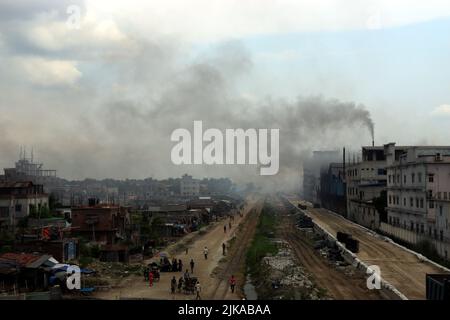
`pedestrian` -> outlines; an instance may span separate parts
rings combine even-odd
[[[222,245],[223,253],[224,257],[226,253],[226,246],[224,242]]]
[[[180,277],[178,283],[178,291],[180,294],[183,287],[183,283],[184,283],[183,277]]]
[[[177,281],[175,277],[174,275],[171,281],[171,293],[174,294],[175,294],[175,292],[177,285]]]
[[[191,259],[190,264],[191,270],[191,274],[195,273],[194,272],[194,268],[195,264],[193,260],[194,259]]]
[[[181,259],[179,259],[178,262],[178,271],[181,272],[182,272],[183,268],[183,264]]]
[[[206,260],[207,260],[208,254],[208,248],[205,246],[203,251],[205,259]]]
[[[146,283],[149,279],[149,269],[147,266],[144,270],[144,281],[146,281]]]
[[[226,233],[226,228],[227,228],[225,224],[224,226],[224,233]]]
[[[178,262],[176,258],[173,258],[172,263],[172,271],[174,272],[178,271]]]
[[[184,274],[184,279],[185,281],[190,278],[190,275],[188,269],[186,269],[186,272]]]
[[[153,272],[150,272],[149,275],[149,286],[151,287],[153,286],[153,282],[154,278]]]
[[[201,286],[199,281],[198,280],[195,286],[196,292],[196,300],[201,300],[200,294],[201,290]]]
[[[231,287],[231,292],[234,293],[236,283],[236,279],[233,274],[232,276],[231,274],[231,278],[229,279],[230,289]]]

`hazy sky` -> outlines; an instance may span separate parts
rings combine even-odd
[[[240,169],[177,167],[170,165],[170,132],[177,127],[192,127],[192,120],[204,120],[207,126],[281,127],[281,163],[293,170],[312,149],[355,147],[370,143],[370,134],[353,111],[368,110],[375,125],[375,140],[380,144],[395,141],[401,144],[450,144],[450,1],[391,0],[379,1],[344,0],[325,1],[315,0],[167,0],[163,1],[75,0],[0,0],[0,167],[10,167],[19,155],[19,145],[34,147],[36,156],[49,167],[57,169],[60,176],[69,178],[106,177],[127,178],[162,177],[189,172],[195,175],[222,175],[241,176]],[[81,10],[80,29],[69,29],[67,7],[76,4]],[[341,109],[345,119],[334,119]],[[317,110],[314,116],[304,110]],[[250,176],[258,171],[251,167]]]

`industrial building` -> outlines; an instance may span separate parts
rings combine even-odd
[[[308,201],[314,203],[320,203],[320,186],[321,170],[327,170],[330,163],[340,162],[340,151],[314,151],[312,158],[304,162],[303,167],[303,198]]]
[[[416,234],[416,236],[390,228],[391,233],[399,237],[403,237],[406,241],[415,243],[427,239],[433,242],[440,255],[448,259],[450,248],[450,231],[448,222],[450,218],[450,147],[428,146],[424,147],[418,146],[409,147],[399,158],[394,158],[395,143],[387,144],[387,172],[388,180],[387,184],[388,220],[389,225],[406,230]]]

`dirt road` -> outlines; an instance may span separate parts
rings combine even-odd
[[[393,285],[409,299],[426,299],[425,282],[426,274],[431,273],[442,273],[442,270],[430,263],[420,260],[413,254],[393,244],[375,236],[362,227],[338,215],[331,213],[324,209],[315,209],[308,207],[307,212],[315,222],[319,224],[335,237],[338,231],[349,233],[356,239],[360,241],[360,250],[357,256],[364,262],[370,265],[379,265],[381,272],[381,277]],[[298,206],[298,199],[294,199],[290,198],[291,203]]]
[[[218,280],[212,276],[212,272],[218,266],[220,261],[223,257],[222,250],[222,244],[227,242],[235,235],[239,224],[250,221],[246,218],[258,202],[257,197],[248,199],[243,210],[243,218],[236,214],[232,226],[232,230],[228,229],[228,219],[217,222],[206,234],[199,236],[194,241],[189,247],[188,254],[184,252],[174,253],[167,250],[171,257],[175,257],[182,260],[184,265],[184,270],[188,267],[190,259],[194,259],[195,264],[193,276],[198,277],[200,283],[202,288],[201,295],[202,299],[209,298],[214,298],[239,299],[237,292],[233,295],[229,293],[224,294],[225,290],[221,280],[218,285]],[[119,287],[105,292],[99,292],[95,294],[95,298],[106,299],[170,299],[191,300],[195,298],[195,295],[186,295],[182,293],[171,294],[170,289],[170,281],[174,275],[177,280],[184,274],[181,272],[170,272],[166,273],[161,273],[161,278],[159,282],[154,283],[153,287],[149,287],[148,283],[144,281],[143,277],[131,276],[126,278],[120,283]],[[207,245],[209,252],[207,261],[204,257],[203,250]],[[238,258],[233,257],[230,261],[232,265],[236,259],[241,259],[242,255]],[[227,233],[224,232],[224,225],[227,224]],[[145,264],[150,263],[147,260]]]
[[[327,295],[334,299],[341,300],[377,300],[382,298],[379,292],[368,290],[366,284],[366,279],[361,275],[348,276],[342,271],[338,270],[329,263],[325,258],[321,257],[308,241],[302,236],[296,228],[292,218],[284,216],[280,226],[280,234],[284,240],[289,243],[298,261],[312,276],[318,286],[327,290]]]
[[[243,298],[243,294],[240,289],[243,285],[245,281],[245,257],[247,250],[250,245],[257,227],[263,204],[263,201],[259,201],[247,215],[240,225],[239,229],[236,234],[236,238],[233,245],[230,249],[227,255],[227,261],[220,264],[214,277],[216,281],[210,292],[210,296],[207,297],[213,300],[227,300],[239,298]],[[232,294],[229,288],[228,281],[232,274],[237,278],[236,293]]]

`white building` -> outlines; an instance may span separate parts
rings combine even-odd
[[[180,183],[180,195],[188,197],[199,196],[200,192],[200,181],[196,179],[193,179],[192,177],[186,174],[182,176]]]
[[[450,218],[450,147],[410,147],[396,162],[389,154],[388,159],[388,214],[389,224],[409,230],[436,240],[450,242],[450,232],[448,222]],[[395,148],[395,144],[390,144],[389,149]]]

